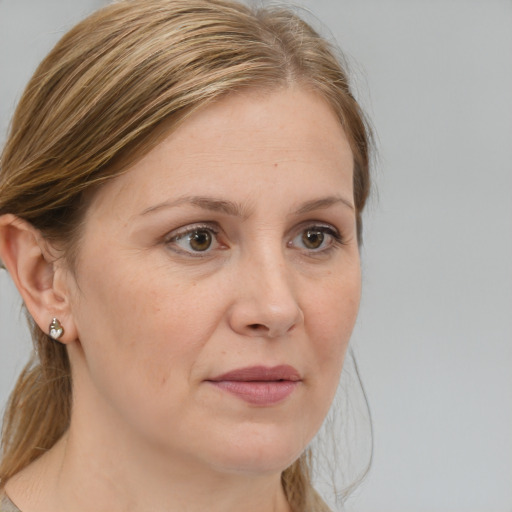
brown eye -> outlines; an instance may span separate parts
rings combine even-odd
[[[304,231],[302,235],[302,242],[304,246],[308,249],[316,250],[320,248],[324,242],[325,236],[324,232],[316,229],[309,229]]]
[[[218,233],[211,228],[203,227],[192,228],[168,239],[165,243],[171,248],[175,248],[182,253],[187,253],[192,256],[199,256],[199,253],[208,253],[219,247],[217,236]]]
[[[209,231],[205,230],[196,230],[186,236],[188,240],[190,248],[194,251],[200,252],[208,250],[212,244],[212,235]]]
[[[344,244],[344,242],[338,230],[332,226],[328,225],[311,225],[308,227],[304,228],[297,232],[296,236],[288,242],[288,246],[293,247],[314,254],[327,254],[331,249]]]

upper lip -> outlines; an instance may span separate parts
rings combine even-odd
[[[236,369],[207,380],[215,382],[224,381],[244,381],[249,382],[254,381],[258,382],[265,381],[300,381],[301,377],[298,371],[293,366],[287,365],[281,365],[270,367],[259,365],[261,366],[253,366]]]

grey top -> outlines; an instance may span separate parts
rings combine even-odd
[[[20,509],[15,506],[6,494],[1,493],[0,496],[0,512],[21,512]]]

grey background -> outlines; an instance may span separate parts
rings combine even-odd
[[[375,431],[374,465],[368,479],[352,498],[347,509],[358,512],[512,512],[512,1],[506,0],[311,0],[296,3],[306,6],[328,27],[347,55],[354,77],[357,95],[374,123],[380,153],[374,174],[378,192],[373,197],[365,219],[364,296],[353,343],[371,405]],[[0,0],[0,141],[4,140],[7,123],[16,101],[35,66],[68,27],[103,2],[96,0]],[[17,295],[5,272],[0,271],[0,407],[4,402],[26,357],[29,345]]]

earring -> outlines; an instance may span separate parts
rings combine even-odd
[[[49,326],[49,335],[52,339],[57,340],[63,335],[64,331],[64,330],[61,324],[57,318],[53,318]]]

